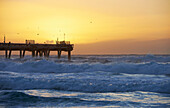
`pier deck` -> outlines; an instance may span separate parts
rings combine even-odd
[[[68,58],[70,61],[71,57],[71,51],[73,50],[73,46],[75,45],[71,44],[32,44],[16,43],[0,43],[0,51],[4,51],[3,50],[5,51],[5,56],[6,58],[10,58],[11,56],[12,51],[20,51],[20,58],[24,57],[25,56],[25,52],[27,51],[32,52],[32,57],[39,56],[40,56],[40,57],[44,55],[46,57],[48,57],[50,55],[50,51],[57,51],[58,53],[58,58],[62,57],[61,56],[61,52],[63,51],[68,52]]]

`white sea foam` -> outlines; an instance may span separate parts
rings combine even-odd
[[[92,72],[76,73],[66,73],[58,74],[50,73],[52,74],[42,73],[23,73],[5,72],[1,72],[0,85],[0,89],[3,90],[10,90],[10,89],[14,90],[18,90],[39,89],[51,89],[69,91],[90,92],[123,92],[142,91],[157,92],[170,93],[170,85],[169,87],[170,82],[170,78],[162,75],[146,75],[136,74],[138,75],[130,74],[120,74],[116,75],[111,73],[101,72],[96,72],[90,73]]]
[[[44,60],[40,58],[36,58],[28,59],[29,58],[21,59],[15,59],[9,60],[1,59],[0,64],[0,89],[3,90],[11,89],[14,90],[37,89],[52,89],[68,91],[91,92],[119,92],[140,91],[170,93],[170,65],[169,60],[164,60],[170,58],[163,56],[159,57],[159,61],[157,56],[149,55],[141,57],[133,56],[129,57],[123,56],[118,56],[114,57],[110,56],[104,56],[100,57],[96,56],[82,56],[82,58],[79,56],[73,57],[73,62],[63,62],[64,59],[58,60],[51,58]],[[138,62],[130,62],[127,60],[135,61],[140,60],[138,59],[145,58],[146,61]],[[109,61],[112,57],[112,62],[103,63],[103,61]],[[98,62],[87,61],[89,62],[83,62],[86,60],[93,60]],[[119,59],[117,58],[121,59],[114,62],[113,60]],[[147,62],[146,58],[150,59]],[[81,62],[76,62],[80,60]],[[160,61],[165,61],[161,63]]]
[[[58,73],[65,73],[89,72],[103,71],[106,72],[119,73],[138,74],[152,74],[159,75],[166,74],[170,74],[170,65],[169,63],[165,63],[165,64],[153,62],[145,63],[109,63],[105,64],[99,63],[83,63],[79,64],[69,63],[61,63],[50,61],[45,60],[41,60],[39,61],[28,61],[23,63],[19,63],[10,61],[1,61],[0,64],[0,71],[4,71],[19,72],[31,72],[33,73],[38,72],[42,73],[41,72],[51,73],[49,72]]]

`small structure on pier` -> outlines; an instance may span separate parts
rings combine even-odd
[[[35,40],[26,40],[26,44],[35,44]]]
[[[0,50],[5,51],[5,56],[6,58],[10,58],[11,56],[12,51],[20,51],[20,58],[23,58],[25,56],[25,52],[27,51],[32,52],[32,57],[36,57],[38,56],[43,57],[41,56],[48,57],[49,57],[50,53],[50,51],[57,51],[58,53],[58,58],[62,57],[61,56],[62,51],[68,52],[68,58],[70,61],[71,57],[71,51],[73,50],[73,46],[75,45],[69,43],[71,42],[68,41],[59,41],[55,43],[57,44],[35,44],[35,41],[33,40],[26,40],[26,41],[25,45],[24,43],[14,43],[8,42],[10,43],[5,43],[5,40],[4,43],[0,43]]]

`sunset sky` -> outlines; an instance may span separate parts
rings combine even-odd
[[[2,43],[4,34],[6,35],[7,41],[16,42],[25,42],[26,39],[34,39],[38,43],[42,43],[48,40],[55,40],[59,37],[59,40],[64,40],[64,33],[66,34],[65,38],[75,44],[79,45],[77,50],[82,49],[84,44],[88,44],[89,45],[94,43],[109,42],[120,42],[120,44],[125,43],[120,40],[134,40],[137,42],[132,42],[134,46],[140,41],[144,44],[145,41],[162,41],[155,44],[160,47],[164,42],[161,40],[166,40],[170,38],[170,0],[0,0],[0,40]],[[170,53],[169,42],[168,42],[162,47],[166,49],[163,52],[161,49],[156,52],[150,52],[153,53]],[[148,48],[154,49],[154,44]],[[133,51],[128,53],[135,53],[136,49]],[[108,52],[106,53],[114,53],[114,51]],[[118,44],[116,49],[120,48]],[[147,54],[147,51],[142,52]],[[82,53],[80,50],[78,53]],[[124,53],[121,50],[120,53]],[[125,54],[128,51],[124,51]]]

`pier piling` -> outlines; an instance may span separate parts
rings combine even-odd
[[[36,51],[36,57],[38,57],[38,55],[39,51]]]
[[[23,50],[23,58],[25,55],[25,50]]]
[[[48,58],[50,54],[50,50],[48,50],[47,52],[47,56]]]
[[[58,54],[58,59],[62,58],[61,57],[61,51],[59,49]]]
[[[5,50],[5,57],[8,58],[8,50]]]
[[[43,52],[41,50],[39,53],[40,58],[41,57],[43,56]]]
[[[12,51],[13,50],[9,50],[9,57],[8,58],[10,59]]]
[[[22,50],[20,50],[20,58],[22,58]]]
[[[68,51],[68,60],[71,60],[71,51]]]
[[[32,57],[35,57],[35,51],[33,49],[32,53]]]

